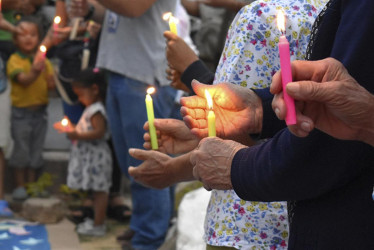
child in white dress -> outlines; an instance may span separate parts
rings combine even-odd
[[[74,142],[72,147],[68,170],[67,184],[71,189],[92,190],[94,198],[94,220],[88,218],[82,223],[77,225],[77,233],[84,235],[102,236],[106,234],[105,218],[108,201],[108,195],[111,184],[112,164],[112,159],[110,149],[107,143],[109,135],[107,129],[106,114],[103,102],[106,85],[105,77],[99,69],[94,69],[90,68],[82,72],[73,82],[73,90],[77,95],[80,102],[86,107],[78,123],[75,127],[69,124],[69,127],[63,127],[56,122],[55,127],[61,132],[65,132],[70,139]]]

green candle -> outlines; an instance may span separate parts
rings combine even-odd
[[[153,101],[151,95],[155,90],[155,88],[151,87],[152,88],[148,88],[147,93],[145,100],[147,112],[149,127],[149,131],[151,139],[151,146],[153,150],[157,150],[158,148],[158,144],[156,130],[154,124],[154,116]]]

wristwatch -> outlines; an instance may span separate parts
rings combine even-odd
[[[94,14],[95,8],[94,6],[90,4],[89,7],[88,13],[84,16],[84,21],[87,21],[92,18],[93,14]]]

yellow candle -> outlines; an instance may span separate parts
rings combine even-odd
[[[208,120],[208,133],[209,137],[215,137],[216,135],[216,126],[215,121],[216,119],[215,114],[213,110],[213,102],[211,96],[207,90],[205,90],[205,94],[208,104],[209,110],[207,118]]]
[[[154,124],[154,116],[153,101],[151,95],[155,90],[155,88],[151,87],[152,88],[148,88],[147,93],[145,100],[147,112],[149,127],[149,131],[151,139],[151,146],[153,150],[157,150],[158,148],[158,144],[156,130]]]
[[[163,17],[164,20],[169,22],[169,27],[171,32],[177,35],[178,35],[177,26],[178,19],[173,16],[171,12],[168,12],[164,14]]]

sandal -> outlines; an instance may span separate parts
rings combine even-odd
[[[3,200],[0,200],[0,217],[6,218],[13,217],[13,213],[10,209],[7,201]]]
[[[107,210],[107,216],[120,222],[122,222],[126,221],[131,218],[131,211],[129,207],[125,205],[116,205],[114,206],[109,206]]]
[[[74,208],[70,210],[70,215],[69,213],[68,217],[73,223],[77,224],[81,223],[86,219],[84,218],[89,218],[93,219],[94,217],[94,211],[92,207],[85,206],[81,206],[81,207]]]

